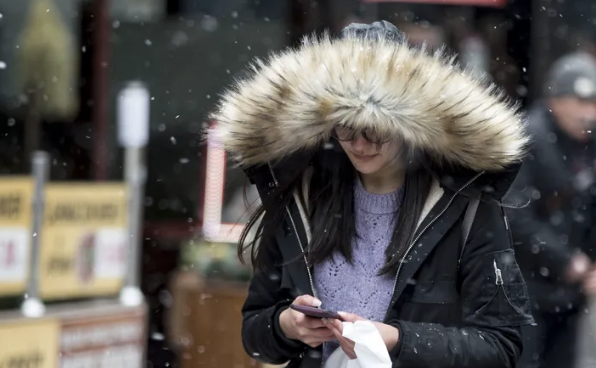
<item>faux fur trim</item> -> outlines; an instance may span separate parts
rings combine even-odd
[[[521,159],[527,140],[518,107],[506,99],[503,92],[461,68],[442,51],[430,56],[423,50],[413,48],[403,41],[367,40],[354,37],[335,39],[326,36],[319,38],[307,38],[300,48],[273,54],[266,60],[257,60],[252,67],[252,75],[238,82],[224,94],[212,118],[218,123],[210,133],[211,137],[222,144],[228,153],[243,166],[273,161],[306,148],[319,146],[328,139],[334,126],[341,125],[361,129],[371,129],[400,138],[411,148],[423,149],[438,163],[450,162],[475,170],[497,171]]]
[[[430,190],[420,216],[417,223],[417,230],[424,220],[433,208],[438,202],[444,194],[444,190],[441,186],[440,182],[437,180],[433,180]]]

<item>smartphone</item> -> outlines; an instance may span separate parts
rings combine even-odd
[[[343,321],[342,317],[336,312],[330,311],[315,307],[299,305],[290,305],[290,308],[306,315],[313,318],[328,318],[337,319]]]

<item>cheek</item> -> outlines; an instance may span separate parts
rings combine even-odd
[[[384,161],[388,162],[392,162],[396,160],[400,156],[401,150],[400,151],[400,146],[396,144],[389,144],[380,148],[380,153]]]
[[[350,143],[351,142],[338,141],[340,145],[344,151],[348,151]]]

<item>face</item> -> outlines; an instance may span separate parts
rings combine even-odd
[[[335,129],[335,134],[341,146],[357,171],[364,175],[374,175],[387,169],[394,170],[399,167],[401,146],[397,140],[387,140],[377,136],[374,133],[365,131],[357,133],[348,128],[339,127]]]
[[[562,97],[550,100],[550,107],[555,117],[560,128],[568,134],[572,138],[579,141],[585,141],[589,136],[592,129],[596,129],[596,101],[586,100],[573,97]]]

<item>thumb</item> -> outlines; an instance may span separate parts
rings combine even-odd
[[[298,297],[294,300],[293,304],[298,305],[309,306],[318,307],[322,304],[320,300],[317,299],[310,295],[303,295]]]
[[[366,319],[355,314],[344,312],[338,312],[338,313],[342,318],[345,322],[354,322],[363,320],[367,320]]]

